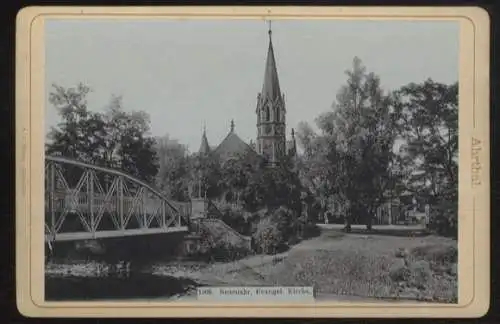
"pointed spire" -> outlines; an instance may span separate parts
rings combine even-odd
[[[290,144],[289,153],[291,153],[293,157],[294,156],[297,154],[297,146],[295,136],[295,132],[293,127],[291,130],[291,136],[292,138],[290,142],[291,146]]]
[[[206,134],[206,125],[207,124],[203,123],[203,131],[202,136],[201,143],[199,151],[200,154],[208,154],[210,150]]]
[[[272,41],[272,36],[271,23],[269,20],[269,32],[268,30],[269,38],[269,44],[266,63],[263,86],[261,94],[273,100],[281,96],[278,76]]]

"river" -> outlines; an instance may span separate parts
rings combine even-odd
[[[89,262],[89,263],[53,264],[46,266],[45,285],[45,297],[47,301],[77,301],[100,300],[145,299],[165,298],[187,294],[201,285],[191,279],[174,276],[155,274],[150,266],[141,269],[109,270],[109,265]]]

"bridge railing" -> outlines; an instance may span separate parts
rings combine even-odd
[[[155,229],[159,230],[186,227],[189,220],[188,207],[173,203],[148,184],[125,173],[111,169],[88,164],[60,157],[47,156],[46,160],[45,173],[45,224],[46,236],[56,240],[58,236],[78,233],[90,234],[82,236],[95,236],[101,232],[134,230],[138,231]]]

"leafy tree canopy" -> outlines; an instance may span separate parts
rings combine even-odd
[[[80,84],[75,87],[65,88],[57,85],[53,85],[53,90],[49,96],[49,102],[56,108],[61,119],[57,126],[52,128],[48,136],[48,142],[46,146],[46,153],[50,155],[59,155],[89,163],[122,170],[142,180],[152,181],[157,174],[158,166],[156,151],[154,150],[155,140],[148,134],[150,125],[149,116],[142,111],[134,112],[124,112],[121,97],[112,97],[106,111],[102,113],[91,112],[87,104],[87,97],[91,90],[88,86]]]

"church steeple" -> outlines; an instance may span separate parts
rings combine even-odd
[[[268,30],[269,38],[269,42],[266,62],[263,85],[261,95],[266,97],[271,100],[274,100],[282,96],[281,95],[279,81],[274,53],[274,50],[272,40],[272,33],[271,24],[269,21],[269,32]]]
[[[284,95],[281,93],[272,38],[272,32],[270,22],[269,24],[269,42],[265,67],[263,84],[261,93],[258,96],[258,100],[256,109],[257,119],[257,141],[256,146],[257,152],[265,158],[271,165],[275,165],[286,153],[285,122],[285,116],[286,112],[285,108]]]
[[[210,149],[210,146],[209,146],[206,134],[206,127],[204,124],[203,129],[202,137],[199,151],[199,155],[200,154],[204,155],[209,153]]]

